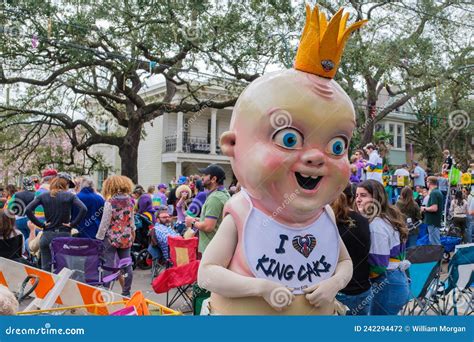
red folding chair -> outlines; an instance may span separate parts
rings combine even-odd
[[[196,281],[200,261],[197,258],[198,239],[195,237],[189,239],[185,239],[180,236],[168,236],[168,242],[170,253],[170,257],[171,267],[166,269],[153,280],[152,287],[156,293],[166,293],[166,306],[170,308],[181,296],[191,310],[193,310],[192,298],[186,293]],[[169,299],[169,292],[174,287],[178,291]]]

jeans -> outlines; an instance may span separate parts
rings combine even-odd
[[[431,245],[441,245],[440,236],[440,228],[433,225],[428,225],[428,227],[429,241]]]
[[[398,269],[394,270],[389,270],[384,274],[375,279],[372,280],[373,299],[370,308],[370,315],[397,315],[400,310],[409,300],[409,289],[407,277],[404,271]]]
[[[19,231],[23,234],[25,243],[25,250],[28,250],[27,240],[29,237],[29,233],[30,233],[29,229],[27,225],[28,219],[27,217],[20,217],[16,219],[16,226]]]
[[[371,287],[369,289],[362,293],[354,295],[350,295],[339,293],[336,295],[336,299],[348,307],[348,311],[347,311],[346,315],[369,315],[370,303],[373,296]]]
[[[51,252],[50,245],[53,239],[60,237],[71,237],[70,232],[64,231],[58,232],[45,230],[40,239],[40,249],[41,265],[41,269],[45,270],[52,273],[52,256]]]
[[[130,257],[131,253],[131,248],[117,248],[111,245],[107,237],[105,237],[104,242],[104,253],[105,265],[109,267],[115,267],[117,266],[115,262],[117,254],[119,259]],[[124,285],[122,291],[122,295],[126,295],[126,296],[130,295],[131,288],[133,279],[133,269],[131,264],[125,268],[126,275],[125,273],[124,278]],[[108,272],[107,276],[113,272]],[[110,284],[105,284],[106,288]]]

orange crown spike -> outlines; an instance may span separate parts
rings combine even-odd
[[[341,59],[345,44],[351,33],[367,23],[367,20],[362,20],[355,23],[346,28],[349,13],[343,14],[342,7],[328,22],[325,14],[319,11],[316,5],[312,11],[310,7],[307,3],[306,8],[306,20],[296,57],[294,67],[298,70],[318,75],[327,78],[334,78]]]

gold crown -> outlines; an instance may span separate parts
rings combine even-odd
[[[337,71],[345,44],[350,34],[351,33],[365,24],[369,20],[362,20],[357,22],[346,28],[346,24],[350,13],[343,14],[343,7],[331,18],[328,24],[325,13],[319,12],[318,6],[315,6],[312,12],[310,6],[306,3],[306,21],[296,56],[294,67],[295,69],[314,74],[327,78],[333,78]]]

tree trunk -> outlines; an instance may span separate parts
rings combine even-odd
[[[374,79],[370,77],[366,77],[367,95],[366,121],[363,126],[364,132],[363,137],[361,141],[361,148],[369,143],[373,142],[374,129],[374,125],[376,120],[377,112],[376,103],[377,105],[377,83]]]
[[[129,177],[134,183],[134,184],[138,184],[138,149],[140,141],[142,126],[144,125],[140,122],[130,122],[123,144],[119,148],[119,153],[121,160],[121,171],[122,175]]]

